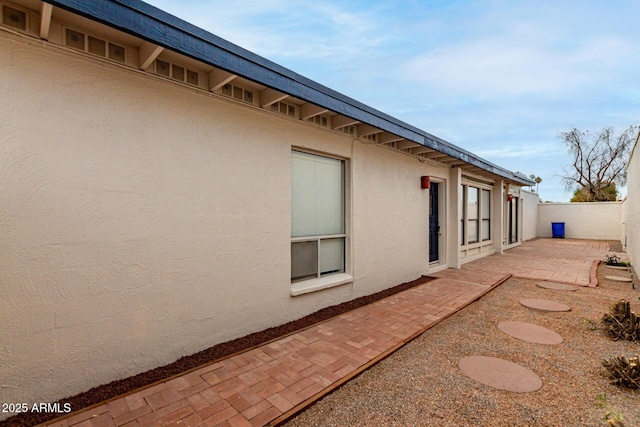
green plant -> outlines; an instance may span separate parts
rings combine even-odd
[[[605,263],[606,265],[617,266],[625,266],[629,267],[630,263],[619,260],[621,259],[615,254],[611,255],[607,255],[606,258]]]
[[[602,409],[606,410],[606,411],[602,421],[606,421],[609,426],[618,427],[624,427],[622,413],[618,412],[611,408],[608,402],[606,393],[602,394],[597,396],[597,406]]]
[[[597,326],[598,325],[589,319],[585,318],[583,318],[582,321],[583,326],[588,328],[592,331],[596,330]]]

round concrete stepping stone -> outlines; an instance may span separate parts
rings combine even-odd
[[[545,311],[558,312],[569,311],[572,309],[567,305],[553,301],[541,299],[524,299],[520,301],[520,304],[526,307],[538,310]]]
[[[506,321],[498,324],[498,328],[503,332],[515,338],[525,341],[533,343],[549,345],[554,345],[562,343],[563,339],[559,334],[549,329],[531,323],[515,321]]]
[[[620,282],[626,282],[631,283],[633,280],[630,278],[618,276],[605,276],[604,278],[608,280]]]
[[[538,287],[555,290],[568,291],[577,291],[579,286],[567,284],[555,282],[550,282],[542,281],[544,282],[539,282],[536,284]]]
[[[512,362],[494,357],[476,356],[469,356],[460,360],[458,365],[464,374],[480,383],[497,389],[520,393],[533,392],[539,390],[542,386],[542,381],[540,377],[530,370],[522,366]]]

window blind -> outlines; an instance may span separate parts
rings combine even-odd
[[[344,161],[294,151],[292,155],[292,226],[291,233],[292,237],[331,235],[344,233]]]

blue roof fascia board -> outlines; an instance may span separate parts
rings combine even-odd
[[[534,185],[532,181],[478,157],[471,153],[441,139],[357,101],[225,40],[144,2],[136,0],[46,0],[50,4],[99,22],[163,47],[277,90],[287,94],[376,127],[470,164],[512,181],[525,185]]]

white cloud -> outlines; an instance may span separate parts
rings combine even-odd
[[[505,145],[497,147],[487,148],[476,148],[474,153],[482,157],[499,159],[522,158],[526,158],[531,159],[537,157],[544,157],[549,156],[551,152],[555,149],[557,150],[557,145],[550,143],[521,145],[520,141],[519,144],[515,146],[511,146]]]
[[[555,176],[567,162],[565,148],[557,141],[557,134],[572,127],[595,130],[609,125],[621,128],[638,122],[640,115],[637,76],[640,71],[640,27],[636,22],[640,7],[637,0],[606,2],[595,0],[542,0],[535,2],[500,0],[420,0],[373,0],[302,2],[291,0],[236,1],[210,0],[148,0],[162,9],[236,44],[453,143],[505,168],[540,175],[543,179],[540,191],[545,199],[568,200]]]
[[[623,65],[629,50],[624,41],[607,37],[586,41],[572,49],[541,45],[534,41],[506,36],[501,38],[485,38],[478,40],[469,40],[431,50],[407,61],[402,67],[403,75],[415,82],[428,85],[437,92],[444,92],[486,98],[510,96],[537,95],[553,96],[575,92],[601,81],[608,74],[615,74],[615,69]]]
[[[385,38],[380,32],[376,23],[375,12],[346,3],[326,2],[299,2],[291,0],[267,0],[244,5],[240,2],[215,1],[189,2],[188,8],[166,0],[153,0],[152,2],[162,8],[241,47],[271,59],[280,60],[288,58],[317,60],[321,58],[352,58],[364,52],[370,52],[384,43]]]

